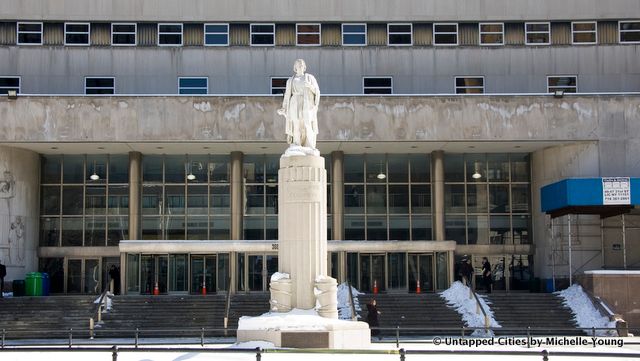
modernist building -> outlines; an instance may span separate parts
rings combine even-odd
[[[0,130],[0,251],[11,281],[37,270],[50,272],[53,292],[90,293],[103,289],[111,264],[119,265],[126,293],[150,293],[156,281],[162,293],[198,293],[204,281],[209,291],[267,291],[269,275],[277,270],[277,176],[279,156],[286,147],[283,118],[277,115],[285,82],[297,57],[305,59],[321,88],[319,148],[325,157],[328,176],[328,227],[331,275],[369,292],[375,284],[387,292],[433,291],[446,288],[455,277],[454,263],[469,254],[477,268],[485,255],[494,266],[495,290],[528,290],[531,278],[567,277],[589,269],[622,267],[619,217],[578,216],[572,228],[574,264],[569,271],[565,252],[569,230],[564,220],[556,222],[552,236],[550,219],[540,211],[540,187],[567,177],[640,176],[640,1],[412,0],[185,1],[71,0],[56,2],[3,0],[0,8]],[[627,266],[640,266],[640,218],[633,209],[627,217]]]

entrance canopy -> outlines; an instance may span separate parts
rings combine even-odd
[[[592,178],[566,179],[541,187],[541,205],[542,211],[554,218],[570,214],[596,214],[603,218],[628,213],[633,206],[640,205],[640,178],[618,177],[603,178]]]

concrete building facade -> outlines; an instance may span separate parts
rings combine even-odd
[[[0,5],[0,70],[0,135],[0,183],[9,185],[0,194],[2,261],[8,265],[9,279],[20,279],[27,271],[49,271],[54,291],[61,293],[94,293],[104,288],[111,264],[121,267],[124,293],[149,293],[157,283],[162,293],[199,292],[204,283],[210,291],[266,292],[269,275],[277,270],[277,163],[286,146],[283,119],[275,113],[281,103],[282,81],[292,74],[293,60],[302,57],[318,80],[323,96],[318,113],[320,130],[318,147],[326,160],[330,271],[340,281],[348,280],[364,291],[412,292],[445,289],[456,277],[455,264],[465,255],[472,257],[477,274],[482,257],[488,257],[494,268],[494,289],[508,291],[530,289],[534,279],[564,279],[587,270],[622,267],[620,217],[578,216],[570,231],[564,218],[552,223],[540,208],[540,187],[568,177],[640,176],[640,92],[640,1],[583,2],[467,1],[306,1],[254,4],[250,1],[65,1],[55,6],[38,1],[11,1]],[[640,260],[637,210],[627,215],[626,266],[637,269]],[[566,257],[569,231],[573,235],[574,263],[570,270]]]

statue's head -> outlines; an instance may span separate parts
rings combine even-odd
[[[299,71],[303,73],[306,71],[306,64],[304,60],[302,59],[296,59],[293,66],[293,70],[296,74]]]

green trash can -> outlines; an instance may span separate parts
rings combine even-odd
[[[31,272],[26,274],[25,281],[25,296],[38,296],[42,294],[42,276],[37,272]]]

